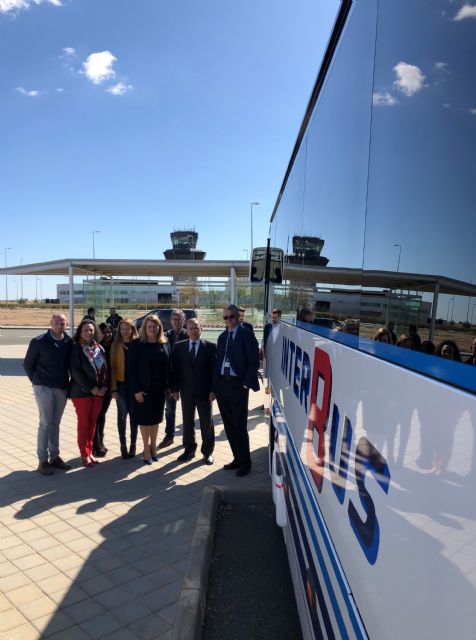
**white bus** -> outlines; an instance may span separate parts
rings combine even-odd
[[[476,145],[476,5],[471,0],[345,0],[337,5],[335,24],[271,219],[270,245],[285,252],[282,284],[270,285],[270,306],[280,308],[283,318],[265,331],[266,372],[271,393],[270,437],[277,502],[285,507],[281,517],[304,638],[369,638],[373,640],[475,638],[476,629],[476,347]]]

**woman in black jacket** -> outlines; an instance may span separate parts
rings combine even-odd
[[[82,320],[77,329],[74,336],[70,364],[71,379],[69,393],[77,414],[78,441],[82,462],[85,467],[91,467],[99,463],[92,455],[94,434],[97,420],[107,388],[108,373],[104,349],[99,343],[100,337],[98,327],[92,320]]]
[[[150,315],[144,321],[140,331],[139,340],[134,341],[131,346],[129,360],[131,372],[130,381],[132,391],[134,395],[134,417],[140,428],[144,446],[143,462],[150,465],[153,461],[157,461],[156,446],[159,423],[163,421],[165,400],[165,391],[168,385],[170,365],[170,349],[160,319],[154,315]]]

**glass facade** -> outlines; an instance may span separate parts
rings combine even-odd
[[[476,258],[473,244],[476,233],[476,23],[475,14],[448,0],[420,3],[408,0],[354,2],[316,103],[309,117],[273,215],[271,245],[285,250],[284,284],[274,287],[273,305],[282,308],[286,321],[295,321],[302,307],[310,308],[316,318],[327,317],[341,321],[341,333],[359,331],[358,348],[366,349],[381,327],[389,327],[400,345],[418,350],[421,341],[431,340],[437,353],[451,351],[451,360],[471,361],[476,344]],[[408,325],[414,325],[419,338],[405,339],[416,331]],[[319,333],[319,325],[302,325]],[[315,259],[324,254],[327,266]],[[391,357],[388,347],[382,357]]]

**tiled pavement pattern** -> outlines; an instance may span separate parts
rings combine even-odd
[[[68,402],[61,426],[61,456],[73,465],[73,470],[67,473],[57,470],[53,476],[45,477],[36,472],[37,411],[30,384],[21,366],[26,347],[2,346],[0,362],[0,600],[0,640],[27,640],[41,638],[76,640],[93,638],[121,640],[136,639],[166,639],[172,627],[203,488],[209,483],[254,489],[268,487],[267,454],[268,427],[259,406],[266,402],[263,392],[251,393],[249,428],[253,454],[253,471],[248,477],[240,478],[221,469],[231,458],[216,404],[214,408],[217,440],[214,466],[203,466],[200,456],[187,464],[175,462],[181,450],[181,431],[173,446],[160,452],[159,462],[150,467],[141,464],[141,456],[123,462],[119,456],[115,403],[111,404],[106,423],[106,443],[110,451],[101,464],[92,469],[81,468],[76,441],[76,423],[73,405]],[[179,410],[176,423],[182,424]]]

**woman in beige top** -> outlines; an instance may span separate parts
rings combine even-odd
[[[124,318],[119,322],[114,342],[111,349],[110,359],[111,367],[111,389],[112,397],[117,401],[117,421],[121,450],[121,455],[122,459],[126,459],[134,457],[136,453],[136,445],[138,429],[137,423],[134,419],[132,412],[132,394],[127,383],[128,355],[133,344],[138,336],[137,331],[133,322],[130,318]],[[130,447],[128,452],[126,438],[126,426],[128,413],[129,414],[130,430]]]

